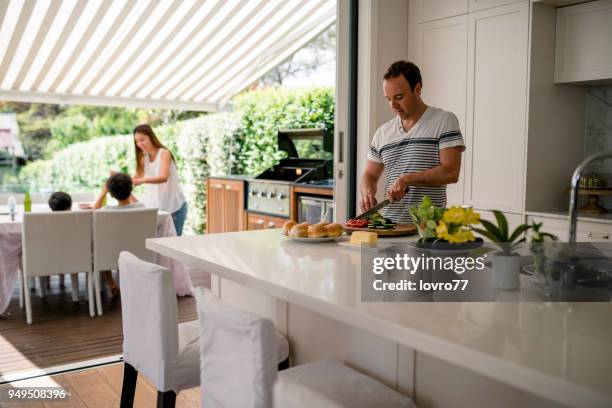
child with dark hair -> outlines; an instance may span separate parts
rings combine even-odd
[[[114,173],[109,177],[104,185],[100,194],[95,203],[93,208],[103,210],[119,210],[135,208],[142,208],[145,206],[135,198],[132,193],[133,186],[132,179],[128,174],[122,173]],[[111,271],[103,271],[102,274],[108,283],[114,301],[118,300],[120,292],[112,276]],[[102,208],[102,204],[107,193],[117,200],[118,205],[114,206],[107,205]]]
[[[64,211],[71,210],[72,200],[71,196],[67,193],[60,191],[54,193],[49,197],[48,204],[52,211]]]
[[[106,206],[102,209],[108,210],[112,210],[134,208],[141,208],[145,206],[137,200],[132,193],[133,185],[132,179],[128,174],[122,173],[115,173],[109,177],[103,187],[102,191],[94,205],[94,209],[98,209],[102,208],[102,203],[107,193],[117,200],[118,204],[117,206]]]

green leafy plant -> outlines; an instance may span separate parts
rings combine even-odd
[[[473,228],[473,231],[489,239],[499,247],[501,253],[506,256],[514,255],[514,251],[527,239],[521,236],[533,226],[522,224],[512,231],[509,230],[508,222],[506,217],[501,211],[493,210],[498,225],[486,220],[479,220],[484,228],[485,229]]]

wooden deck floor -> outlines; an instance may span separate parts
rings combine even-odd
[[[8,389],[14,387],[52,386],[57,387],[63,387],[71,397],[65,402],[36,402],[27,404],[19,403],[0,403],[0,407],[10,408],[14,407],[51,408],[80,407],[95,408],[118,407],[120,399],[122,382],[123,368],[122,364],[111,364],[103,367],[42,378],[35,380],[26,380],[0,386],[0,395],[6,395]],[[139,408],[156,407],[156,390],[147,380],[139,375],[136,392],[134,407]],[[178,393],[176,406],[180,408],[196,408],[200,406],[200,388],[194,388]]]
[[[25,309],[19,309],[17,289],[6,314],[0,319],[0,376],[5,376],[41,368],[46,368],[108,356],[119,355],[122,351],[122,330],[120,302],[112,303],[110,298],[104,299],[103,307],[104,315],[90,318],[88,304],[84,297],[84,283],[81,281],[81,301],[74,305],[71,299],[69,278],[66,278],[65,289],[60,288],[58,276],[51,279],[51,290],[48,296],[42,300],[38,295],[32,295],[33,325],[27,325],[25,319]],[[194,297],[178,298],[179,323],[197,319]]]

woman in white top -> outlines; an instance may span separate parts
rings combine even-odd
[[[154,207],[172,214],[177,234],[182,235],[183,226],[187,215],[187,205],[185,197],[180,186],[177,169],[173,155],[159,140],[150,125],[139,125],[134,130],[134,139],[136,158],[136,174],[133,178],[134,185],[145,184],[146,192],[143,202],[149,207]]]

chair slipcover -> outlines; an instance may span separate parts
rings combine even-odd
[[[202,385],[201,404],[202,408],[270,408],[272,404],[272,387],[277,375],[277,356],[278,351],[276,331],[272,322],[249,313],[235,310],[226,306],[206,288],[196,288],[197,307],[201,330],[200,338],[201,360],[201,381]]]
[[[383,384],[338,362],[330,360],[303,365],[277,373],[273,358],[278,350],[274,344],[275,330],[271,321],[246,312],[238,311],[226,306],[207,289],[196,288],[195,293],[201,330],[200,340],[201,356],[201,408],[292,408],[296,407],[311,408],[374,408],[416,408],[412,400],[387,387]]]
[[[99,315],[102,315],[102,307],[99,284],[99,272],[118,268],[117,260],[121,251],[127,251],[142,259],[153,262],[154,254],[145,248],[145,239],[156,237],[157,209],[127,209],[119,211],[95,211],[93,217],[93,257],[94,287],[88,286],[90,296],[94,294]]]
[[[278,379],[274,386],[274,407],[291,408],[305,408],[309,407],[328,408],[370,408],[374,407],[397,408],[417,408],[410,398],[402,395],[374,379],[358,372],[339,362],[332,360],[326,360],[302,365],[280,372]]]
[[[36,276],[47,276],[59,274],[85,272],[90,274],[92,270],[92,213],[88,211],[69,212],[25,213],[22,226],[23,270],[23,288],[27,288],[27,279]],[[29,290],[25,291],[26,314],[27,322],[31,324],[31,307]],[[90,298],[90,311],[93,317],[93,299]]]
[[[124,337],[123,348],[124,360],[149,379],[156,387],[158,391],[178,391],[199,385],[199,334],[197,321],[177,325],[177,302],[170,271],[158,265],[143,261],[128,252],[121,252],[119,259],[119,266],[121,277],[121,298],[123,333]]]

